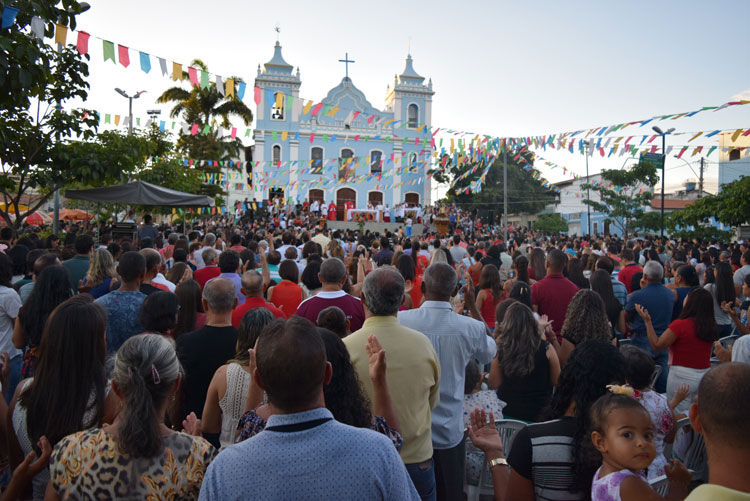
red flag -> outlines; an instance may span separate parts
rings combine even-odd
[[[198,84],[198,77],[196,68],[190,67],[188,69],[189,76],[189,80],[193,86],[197,86]]]
[[[261,100],[261,88],[255,85],[254,90],[254,101],[256,105],[259,105]]]
[[[78,34],[77,47],[78,51],[82,54],[88,54],[88,42],[90,37],[89,33],[83,31],[79,31]]]
[[[128,67],[130,63],[129,58],[129,54],[128,49],[126,46],[120,45],[118,43],[118,56],[120,64],[124,66],[124,67]]]

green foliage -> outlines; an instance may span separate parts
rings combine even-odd
[[[490,169],[479,193],[466,193],[466,189],[480,177],[486,166],[470,162],[458,165],[452,164],[452,157],[446,155],[446,168],[442,171],[433,171],[434,178],[439,182],[451,184],[454,188],[449,190],[446,196],[446,202],[463,205],[470,209],[487,208],[502,212],[503,202],[503,158],[501,153]],[[554,200],[553,196],[549,190],[543,187],[541,181],[533,178],[530,174],[523,170],[521,162],[512,160],[518,152],[508,152],[508,208],[510,213],[536,213]],[[521,154],[529,165],[533,165],[533,157],[528,151]],[[474,173],[454,183],[456,179],[476,166]]]
[[[533,224],[533,228],[537,231],[558,233],[560,232],[568,232],[568,222],[559,214],[555,213],[541,214]]]
[[[231,117],[239,118],[248,126],[253,120],[252,111],[237,97],[226,98],[219,93],[214,82],[210,83],[205,89],[195,85],[189,90],[179,87],[172,87],[164,91],[156,101],[162,103],[175,103],[170,115],[173,118],[180,118],[190,124],[199,124],[199,133],[195,135],[180,133],[177,143],[177,149],[191,158],[197,159],[226,160],[237,157],[242,145],[240,138],[218,137],[216,126],[231,127]],[[206,66],[201,60],[194,60],[191,65],[199,70],[208,71]],[[204,125],[211,125],[212,131],[208,134],[202,134]],[[235,85],[238,85],[241,79],[234,77]]]
[[[670,223],[676,228],[693,226],[697,227],[709,224],[712,217],[716,220],[727,225],[735,227],[745,224],[750,220],[750,198],[748,194],[750,190],[750,177],[743,176],[739,180],[723,186],[721,191],[716,195],[709,195],[697,200],[686,208],[673,214],[670,219]]]
[[[589,189],[599,194],[601,202],[589,199],[584,199],[583,203],[590,206],[595,210],[608,216],[606,222],[613,223],[626,237],[630,231],[641,223],[648,225],[653,225],[653,218],[646,213],[646,207],[650,205],[653,194],[651,190],[658,180],[657,169],[652,162],[640,162],[627,170],[603,170],[601,174],[603,183],[597,185],[586,183],[581,185],[581,189]],[[650,189],[639,193],[637,188],[642,185],[646,185]],[[607,187],[610,183],[613,187]]]
[[[670,233],[671,237],[686,240],[693,240],[698,239],[702,241],[710,241],[715,239],[724,242],[730,241],[734,236],[734,232],[720,230],[714,226],[708,225],[710,226],[699,226],[689,230],[683,229],[672,231]]]
[[[58,51],[29,35],[29,24],[33,16],[39,16],[45,24],[45,35],[52,36],[56,22],[75,28],[75,14],[81,11],[80,3],[70,0],[43,2],[18,0],[12,4],[20,10],[15,24],[0,37],[0,157],[0,193],[10,208],[0,211],[0,216],[7,224],[19,226],[25,217],[46,203],[55,190],[72,182],[96,182],[107,177],[113,167],[110,163],[94,162],[89,147],[80,145],[94,139],[98,120],[94,111],[87,110],[65,110],[61,107],[68,99],[77,98],[85,101],[89,86],[85,79],[88,75],[87,56],[81,56],[73,46],[64,47]],[[19,206],[32,192],[35,196],[28,211],[19,210]],[[83,152],[86,158],[79,160],[76,156]]]

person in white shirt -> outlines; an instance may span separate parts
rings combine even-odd
[[[310,204],[310,209],[311,213],[315,215],[319,215],[320,209],[320,205],[318,201],[319,200],[315,200]]]
[[[463,495],[463,481],[465,457],[465,445],[463,427],[463,405],[465,369],[469,362],[475,360],[482,365],[492,361],[497,351],[497,347],[475,304],[473,283],[464,286],[464,303],[474,318],[469,318],[454,312],[449,300],[457,293],[458,277],[454,269],[446,263],[434,263],[428,267],[424,274],[422,286],[425,301],[419,309],[398,312],[398,320],[400,324],[423,333],[431,341],[439,359],[441,369],[440,402],[432,413],[432,424],[433,458],[435,465],[436,487],[438,499],[461,499]]]
[[[203,242],[205,245],[195,252],[194,257],[197,265],[197,269],[202,269],[207,265],[203,262],[202,253],[207,249],[215,249],[216,237],[214,233],[208,232],[205,236]]]

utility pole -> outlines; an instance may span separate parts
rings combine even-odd
[[[704,189],[704,159],[702,156],[700,159],[700,166],[699,187],[698,198],[702,198]]]
[[[503,199],[504,210],[503,219],[503,232],[505,245],[507,246],[508,238],[508,229],[507,214],[508,210],[507,191],[507,141],[503,153],[503,184],[504,188]]]

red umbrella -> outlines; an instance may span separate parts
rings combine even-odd
[[[51,221],[50,218],[46,217],[38,211],[35,211],[25,218],[23,221],[31,225],[42,225],[47,224]]]

